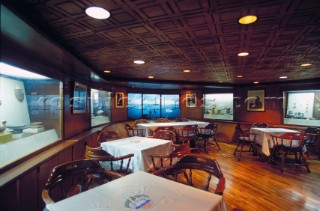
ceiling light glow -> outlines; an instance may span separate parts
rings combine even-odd
[[[153,76],[148,76],[149,79],[153,79],[155,77]]]
[[[311,66],[311,63],[305,63],[300,65],[303,67]]]
[[[260,84],[259,83],[258,81],[256,81],[252,83],[256,84]]]
[[[32,79],[49,79],[48,77],[35,73],[29,71],[16,67],[0,62],[0,75],[5,75],[19,78]]]
[[[250,54],[247,52],[242,52],[238,53],[238,56],[248,56]]]
[[[145,61],[141,60],[134,60],[134,63],[137,64],[145,64]]]
[[[100,7],[96,7],[94,6],[92,7],[88,7],[85,11],[86,14],[91,17],[97,19],[106,19],[110,17],[110,12]]]
[[[111,73],[111,71],[109,70],[104,70],[104,73]]]
[[[244,76],[240,75],[237,75],[238,78],[242,78]]]
[[[189,70],[183,70],[184,73],[188,73],[192,71]]]
[[[246,25],[249,24],[256,22],[257,18],[257,16],[253,15],[246,15],[248,16],[244,16],[239,19],[239,23],[242,24]]]
[[[281,76],[278,78],[282,79],[286,79],[288,77],[286,76]]]

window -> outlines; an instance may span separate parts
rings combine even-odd
[[[204,94],[204,118],[211,119],[233,120],[233,94],[231,93],[226,93],[224,94]]]
[[[91,104],[91,126],[95,126],[110,122],[110,104],[111,100],[110,95],[112,93],[105,91],[101,90],[91,89],[91,96],[90,100]]]
[[[285,92],[284,95],[287,98],[284,101],[284,124],[302,125],[309,126],[320,126],[320,90],[308,90],[306,91],[295,91]]]
[[[5,124],[5,130],[0,132],[0,169],[56,141],[60,140],[62,128],[62,107],[63,103],[62,98],[62,82],[15,67],[4,63],[0,63],[0,126]]]
[[[140,119],[138,118],[153,119],[162,117],[171,118],[175,118],[179,117],[180,113],[179,100],[179,95],[171,94],[172,95],[166,94],[167,95],[155,94],[150,94],[132,93],[128,93],[128,118],[131,119]]]

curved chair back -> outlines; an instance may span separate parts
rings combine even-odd
[[[59,165],[54,167],[42,192],[42,197],[43,201],[47,204],[51,204],[74,195],[112,180],[122,177],[123,175],[116,172],[110,171],[105,171],[97,162],[90,160],[76,160]]]
[[[102,165],[105,169],[115,171],[120,173],[127,174],[131,173],[130,165],[132,157],[135,155],[133,153],[121,156],[116,157],[110,154],[104,150],[100,147],[94,148],[87,146],[86,147],[85,158],[88,159],[98,162]]]
[[[135,119],[134,126],[135,127],[137,127],[137,124],[144,123],[148,123],[150,122],[146,119],[137,119],[136,121]]]
[[[158,130],[153,134],[152,138],[164,139],[165,140],[171,140],[174,144],[176,141],[176,136],[175,132],[174,132],[171,130]]]
[[[169,122],[171,121],[167,118],[157,118],[155,122],[158,123]]]
[[[100,143],[113,140],[120,139],[121,137],[117,132],[113,131],[105,130],[101,130],[98,135],[97,142]]]
[[[199,188],[202,186],[201,190],[202,189],[209,191],[210,182],[213,177],[217,177],[218,181],[217,185],[214,191],[217,194],[222,195],[225,188],[225,179],[218,162],[214,159],[207,156],[204,156],[188,154],[182,158],[174,165],[170,167],[166,168],[153,172],[153,174],[160,176],[193,186]],[[198,174],[196,170],[204,172],[208,174],[207,178],[203,178],[203,173]],[[200,177],[202,181],[198,181]]]
[[[263,128],[268,128],[269,127],[268,123],[253,123],[252,127]]]

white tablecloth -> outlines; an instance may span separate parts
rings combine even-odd
[[[87,210],[104,211],[108,210],[112,211],[135,210],[135,208],[127,208],[126,203],[131,197],[142,195],[146,195],[150,201],[148,204],[150,208],[142,210],[163,211],[171,211],[175,210],[180,211],[206,211],[210,210],[217,211],[226,211],[227,209],[222,196],[221,196],[192,187],[182,184],[147,173],[143,172],[137,172],[89,190],[46,207],[51,211],[80,211]]]
[[[282,128],[251,128],[250,132],[252,133],[256,133],[257,134],[256,139],[257,143],[259,143],[262,147],[262,153],[268,156],[270,156],[270,152],[269,148],[272,148],[273,146],[271,135],[281,135],[285,133],[299,132],[294,130]]]
[[[137,124],[137,127],[140,128],[146,129],[146,136],[149,136],[149,130],[154,130],[158,127],[169,127],[171,126],[175,128],[180,128],[187,125],[198,125],[198,127],[204,127],[208,125],[209,123],[210,122],[193,121],[189,121],[187,122],[173,122],[155,123],[145,123]]]
[[[135,154],[131,161],[130,167],[134,172],[139,171],[149,171],[152,166],[152,161],[149,155],[152,154],[161,154],[165,155],[171,153],[171,146],[172,142],[166,140],[135,136],[112,141],[110,141],[101,143],[101,148],[114,156],[120,156],[132,153]]]

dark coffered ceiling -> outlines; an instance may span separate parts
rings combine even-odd
[[[236,84],[252,84],[255,80],[264,83],[284,82],[320,78],[320,0],[194,0],[178,0],[174,1],[156,0],[75,0],[71,1],[63,0],[7,0],[5,3],[38,28],[90,66],[98,75],[110,80],[136,81],[136,85],[146,81],[152,81],[169,83]],[[111,14],[111,18],[104,20],[97,20],[87,16],[83,11],[90,6],[99,6],[109,10]],[[241,25],[237,22],[240,17],[249,14],[258,15],[258,21],[250,25]],[[144,65],[132,64],[135,59],[146,60]],[[248,57],[238,57],[237,54],[243,51],[250,52]],[[306,67],[299,66],[307,62],[313,65]],[[102,73],[104,69],[112,70],[109,74]],[[191,73],[183,73],[183,69],[190,69]],[[147,79],[148,75],[153,75],[155,79]],[[285,74],[288,79],[278,79]]]

